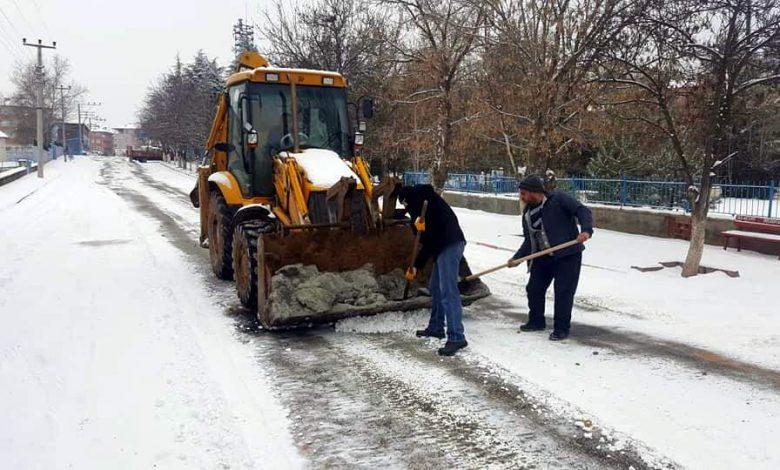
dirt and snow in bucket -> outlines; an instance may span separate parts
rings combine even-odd
[[[570,340],[552,344],[544,334],[517,334],[517,328],[526,318],[525,269],[503,270],[485,279],[494,295],[465,308],[464,320],[469,347],[453,359],[435,355],[441,341],[415,338],[413,331],[426,325],[428,310],[346,319],[331,327],[270,332],[260,330],[251,313],[239,309],[232,283],[216,281],[210,271],[207,251],[198,246],[199,218],[187,197],[194,176],[160,164],[130,164],[124,159],[79,157],[71,164],[51,163],[44,181],[29,175],[0,189],[1,236],[0,277],[5,295],[0,297],[4,326],[0,333],[0,466],[6,468],[105,467],[113,464],[133,468],[287,468],[291,467],[500,468],[779,468],[780,460],[772,430],[780,427],[780,316],[771,295],[779,273],[776,257],[705,247],[706,264],[740,271],[741,278],[707,275],[685,280],[667,270],[642,274],[629,268],[684,258],[686,243],[598,230],[586,250]],[[455,208],[469,242],[465,254],[475,272],[503,263],[520,242],[518,218]],[[308,279],[311,292],[344,282],[315,275]],[[362,292],[386,294],[364,279]]]
[[[402,270],[398,269],[386,274],[377,274],[371,264],[367,264],[360,269],[337,273],[331,272],[320,272],[316,266],[297,264],[280,268],[272,277],[270,298],[276,316],[284,318],[302,317],[342,310],[352,307],[365,307],[381,305],[391,300],[402,300],[405,282]]]

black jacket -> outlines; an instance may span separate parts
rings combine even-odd
[[[407,202],[407,210],[413,222],[421,213],[424,200],[428,201],[425,219],[426,230],[421,234],[420,241],[422,245],[414,264],[416,268],[421,269],[431,257],[435,259],[448,245],[459,242],[465,242],[465,238],[460,226],[456,215],[442,197],[437,194],[431,185],[416,185],[409,187],[403,187],[399,195],[399,200]],[[413,223],[411,229],[416,233]]]
[[[547,199],[542,210],[542,223],[548,238],[551,247],[575,239],[580,232],[577,226],[578,221],[583,232],[593,233],[593,221],[591,211],[581,203],[563,191],[554,190],[547,195]],[[515,254],[513,258],[518,259],[532,254],[532,248],[525,213],[531,208],[527,205],[522,214],[522,222],[524,241],[520,248]],[[584,247],[581,243],[553,253],[554,257],[562,257],[583,251]]]

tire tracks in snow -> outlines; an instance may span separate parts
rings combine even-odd
[[[253,316],[233,302],[225,301],[229,283],[211,281],[207,251],[198,247],[187,219],[155,205],[152,198],[122,184],[116,169],[107,162],[101,172],[110,188],[161,223],[171,243],[202,266],[203,282],[230,314],[235,314],[238,338],[255,346],[257,365],[265,370],[281,400],[290,412],[292,432],[300,450],[313,466],[400,466],[412,468],[510,468],[573,468],[648,467],[639,456],[630,452],[611,456],[583,439],[575,438],[573,424],[542,418],[549,415],[543,404],[535,403],[518,388],[494,373],[465,363],[460,358],[438,359],[435,352],[396,334],[384,336],[340,334],[326,328],[271,333],[259,330]],[[142,169],[131,167],[131,174],[151,189],[189,204],[181,192],[156,181],[152,185]]]

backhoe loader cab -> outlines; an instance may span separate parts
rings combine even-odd
[[[328,289],[318,284],[322,279],[311,279],[302,287],[311,294],[334,289],[334,285],[360,284],[351,273],[369,271],[393,285],[389,277],[402,275],[414,244],[408,220],[395,218],[396,195],[401,183],[392,177],[374,187],[366,162],[354,151],[362,145],[361,134],[353,134],[353,128],[363,131],[366,125],[353,126],[350,122],[344,77],[339,74],[325,71],[273,68],[257,52],[244,52],[239,58],[237,70],[228,80],[225,93],[221,94],[206,147],[208,157],[198,171],[198,183],[191,199],[201,212],[201,244],[209,248],[212,268],[218,279],[234,278],[240,303],[255,310],[262,325],[269,327],[326,321],[357,315],[423,307],[430,304],[430,297],[415,294],[410,299],[397,299],[387,292],[366,291],[351,297],[324,295],[317,299],[305,298],[278,279],[293,272],[322,273],[329,279]],[[463,299],[467,302],[488,294],[483,284],[476,282]],[[364,118],[370,118],[374,108],[370,99],[365,99],[361,111]],[[335,274],[347,276],[338,284]]]
[[[281,83],[259,83],[246,81],[230,86],[227,92],[227,154],[228,168],[238,182],[242,195],[249,197],[273,197],[275,193],[273,184],[274,158],[282,153],[295,151],[296,142],[299,150],[314,149],[328,150],[346,161],[353,158],[345,88],[320,86],[298,86],[294,98],[290,85]],[[293,99],[297,100],[297,109],[292,109]]]

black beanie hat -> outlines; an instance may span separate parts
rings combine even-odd
[[[539,176],[533,175],[529,175],[520,181],[519,186],[518,184],[519,189],[523,189],[531,192],[542,193],[546,192],[544,185],[544,181]]]

